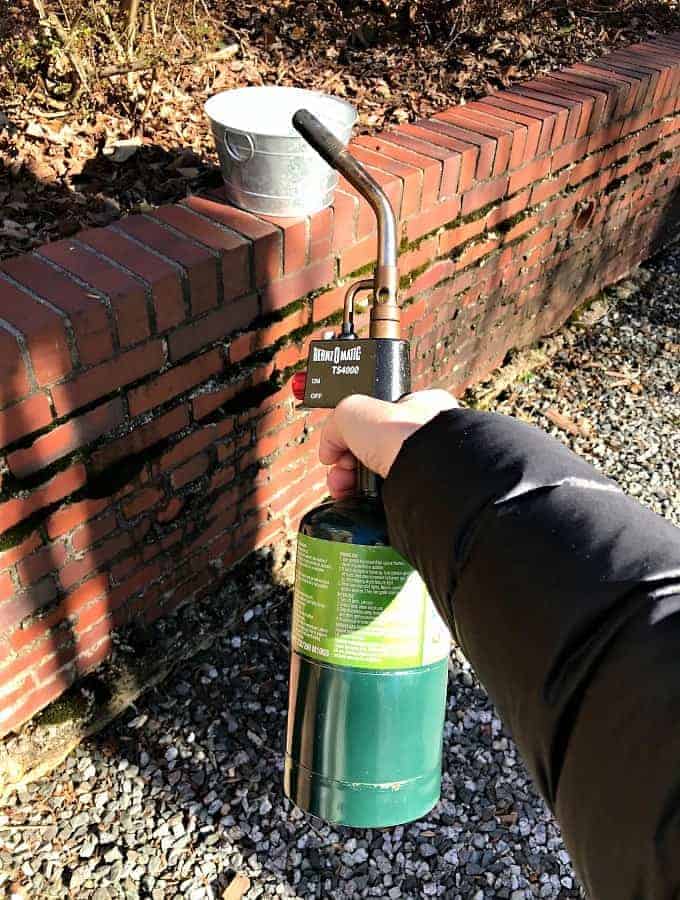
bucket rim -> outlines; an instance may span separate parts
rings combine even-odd
[[[348,114],[346,119],[331,115],[323,117],[328,121],[340,123],[351,131],[358,120],[358,110],[345,99],[329,93],[290,86],[276,85],[255,85],[221,91],[208,98],[203,105],[203,111],[209,120],[237,135],[254,136],[285,141],[298,141],[305,140],[298,134],[278,134],[252,130],[228,124],[215,117],[211,110],[217,100],[226,96],[275,90],[283,92],[294,92],[306,95],[310,98],[319,98],[327,101],[331,101],[339,107],[343,107]],[[298,108],[305,108],[302,103]]]

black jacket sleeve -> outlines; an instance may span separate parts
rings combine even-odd
[[[623,494],[618,487],[549,436],[506,416],[456,409],[440,415],[405,442],[384,485],[383,494],[392,544],[421,572],[436,603],[507,724],[540,791],[557,816],[576,870],[592,900],[656,900],[680,897],[680,530]]]

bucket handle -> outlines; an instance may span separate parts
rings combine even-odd
[[[231,143],[231,137],[229,131],[225,129],[223,139],[225,149],[230,158],[239,164],[244,164],[248,162],[253,158],[255,151],[254,143],[252,137],[246,132],[238,133],[245,138],[248,145],[247,155],[240,155],[239,148],[235,148]]]

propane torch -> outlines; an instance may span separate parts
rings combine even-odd
[[[284,791],[298,807],[329,822],[358,827],[388,827],[419,819],[433,807],[440,797],[442,743],[450,637],[419,576],[390,545],[378,476],[359,464],[355,496],[322,504],[305,515],[299,528],[292,623],[290,683]],[[294,376],[293,391],[307,408],[333,408],[346,396],[361,393],[394,403],[410,391],[409,343],[401,339],[398,288],[396,220],[388,198],[372,177],[333,134],[305,109],[293,116],[293,126],[331,167],[337,169],[372,206],[378,221],[378,259],[373,279],[358,281],[347,290],[341,331],[334,339],[311,341],[306,372]],[[369,338],[360,340],[354,330],[355,297],[363,291],[371,292]]]

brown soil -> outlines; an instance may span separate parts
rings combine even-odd
[[[220,183],[216,157],[202,107],[209,95],[232,87],[273,83],[319,89],[347,98],[360,112],[357,131],[374,131],[422,116],[520,80],[680,26],[680,0],[585,0],[581,5],[561,0],[405,0],[260,0],[183,0],[160,7],[141,0],[137,32],[129,42],[120,18],[110,21],[116,8],[99,0],[93,6],[66,0],[42,10],[41,0],[22,0],[0,22],[0,259],[94,225],[102,225],[131,212],[138,212]],[[114,65],[124,70],[134,63],[149,65],[147,69],[115,75],[103,74]],[[115,144],[123,139],[137,142],[126,151]],[[177,62],[189,55],[192,65]],[[217,52],[220,59],[204,58]]]

